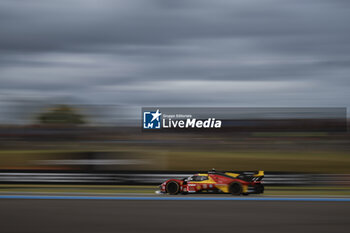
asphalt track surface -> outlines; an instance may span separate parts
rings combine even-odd
[[[17,232],[39,233],[43,232],[48,233],[65,232],[86,233],[95,232],[99,233],[110,232],[196,232],[294,232],[350,232],[350,203],[348,199],[333,201],[334,198],[318,200],[297,200],[263,199],[256,200],[252,198],[228,199],[224,197],[219,200],[207,199],[211,197],[192,196],[188,195],[180,199],[169,199],[165,197],[161,199],[143,199],[139,196],[134,199],[95,199],[89,195],[87,199],[76,196],[72,199],[68,198],[58,199],[59,196],[45,196],[51,198],[45,199],[41,196],[25,196],[13,198],[2,196],[0,200],[0,232],[12,233]]]

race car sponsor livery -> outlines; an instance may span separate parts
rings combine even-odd
[[[173,195],[179,194],[196,193],[206,192],[215,193],[229,193],[233,195],[238,195],[259,194],[264,192],[264,186],[262,180],[264,176],[264,171],[254,172],[245,172],[241,173],[227,172],[218,172],[214,170],[205,173],[201,173],[195,174],[187,178],[181,179],[170,179],[164,182],[160,186],[160,193],[167,193]]]

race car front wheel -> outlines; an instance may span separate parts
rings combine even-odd
[[[229,189],[230,193],[233,195],[239,195],[241,194],[243,189],[242,190],[242,185],[240,183],[234,182],[235,183],[231,183]]]
[[[178,183],[174,181],[170,181],[172,182],[167,183],[166,188],[166,192],[170,194],[171,195],[175,195],[179,193],[180,187]]]

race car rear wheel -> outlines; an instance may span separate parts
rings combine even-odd
[[[255,187],[256,191],[258,194],[263,193],[264,193],[264,185],[262,184],[257,184]]]
[[[167,183],[166,188],[166,192],[170,194],[171,195],[175,195],[179,193],[180,187],[178,183],[174,181],[170,181],[172,182]]]
[[[239,195],[241,194],[243,189],[241,184],[236,182],[232,183],[231,182],[229,189],[230,193],[233,195]]]

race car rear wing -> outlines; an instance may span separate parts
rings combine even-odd
[[[261,177],[262,176],[263,178],[264,174],[264,171],[258,171],[258,173],[253,176],[256,177]]]

